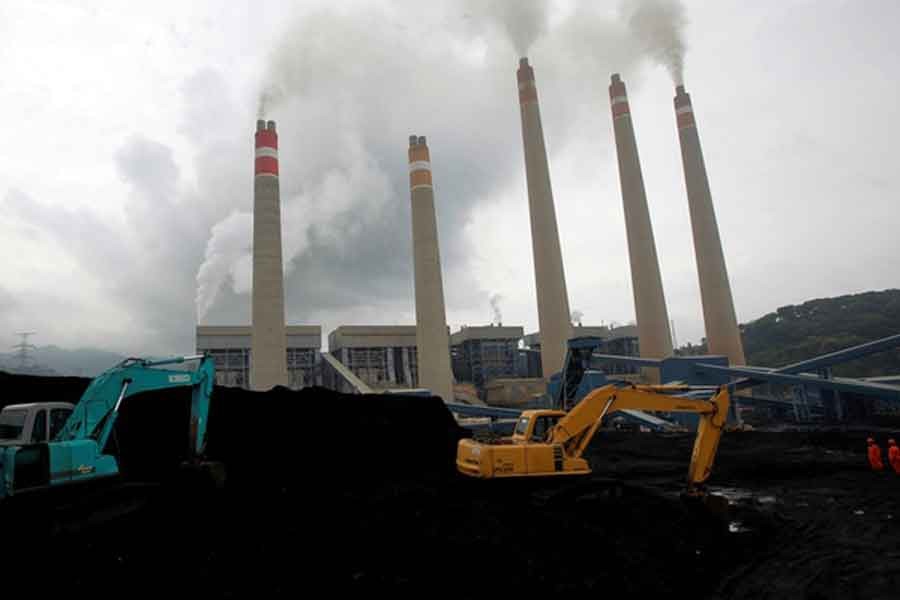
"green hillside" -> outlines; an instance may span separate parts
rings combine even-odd
[[[741,325],[745,352],[749,365],[778,367],[865,342],[900,333],[900,289],[891,289],[808,301],[799,305],[788,305],[751,322]],[[841,365],[834,369],[835,375],[859,377],[893,374],[900,374],[900,350],[893,350]],[[693,346],[681,349],[686,354],[705,353],[705,346]]]

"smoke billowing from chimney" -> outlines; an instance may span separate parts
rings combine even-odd
[[[547,7],[548,3],[544,0],[470,0],[467,4],[467,13],[477,19],[486,20],[495,24],[505,31],[519,56],[527,55],[531,47],[542,34],[546,32],[548,22]]]
[[[491,295],[489,299],[491,307],[493,314],[493,322],[499,325],[502,324],[502,314],[500,306],[500,301],[502,300],[502,296],[496,292],[495,294]]]
[[[234,211],[227,217],[213,226],[206,248],[204,260],[197,274],[196,308],[198,323],[204,323],[209,310],[214,304],[219,293],[226,281],[231,281],[234,292],[245,293],[249,291],[249,285],[239,289],[238,285],[249,281],[250,265],[250,254],[252,231],[252,218],[250,214]]]
[[[686,49],[684,39],[684,28],[687,22],[683,5],[679,0],[624,0],[620,6],[620,14],[632,32],[638,39],[649,56],[667,69],[676,85],[683,85],[684,57]]]
[[[264,118],[269,112],[270,107],[275,104],[277,104],[283,95],[283,91],[278,87],[272,84],[268,84],[260,93],[258,101],[257,116],[258,120]]]
[[[352,55],[342,56],[344,62],[329,69],[326,63],[337,59],[342,53],[341,44],[334,44],[331,39],[324,41],[315,37],[310,40],[287,39],[275,47],[268,63],[258,98],[257,118],[262,118],[274,108],[291,98],[302,96],[320,78],[330,79],[344,72],[352,71],[359,50],[354,46]],[[548,25],[547,4],[544,0],[467,0],[464,4],[464,17],[476,30],[486,25],[502,30],[520,56],[526,55],[529,49],[546,30]],[[330,22],[331,16],[325,12],[308,16],[304,20],[311,25],[305,29],[316,31],[316,22],[323,24],[318,31],[327,31],[334,28]],[[333,56],[327,61],[317,61],[313,54],[323,54],[321,45],[334,46]]]

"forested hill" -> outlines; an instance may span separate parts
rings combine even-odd
[[[808,301],[799,305],[790,305],[741,326],[746,357],[749,364],[759,366],[778,367],[865,342],[900,333],[900,289],[891,289]],[[858,377],[892,374],[900,374],[900,348],[834,367],[834,375]],[[689,353],[704,353],[706,348],[694,346],[685,350]]]
[[[745,353],[750,364],[762,366],[780,366],[887,336],[900,333],[900,290],[892,289],[809,301],[799,305],[788,305],[743,326]],[[835,368],[835,375],[856,376],[869,376],[900,373],[900,350],[893,350],[848,363]]]

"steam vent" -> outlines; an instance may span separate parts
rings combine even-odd
[[[672,344],[668,316],[655,243],[625,84],[617,73],[611,76],[609,92],[617,153],[630,263],[635,309],[641,356],[652,358],[663,358],[672,354]],[[647,369],[645,374],[658,377],[656,369]]]
[[[680,142],[699,281],[709,353],[726,355],[732,365],[745,365],[745,359],[720,237],[690,96],[680,84],[676,89],[674,104]]]
[[[275,386],[288,386],[285,320],[278,155],[278,140],[274,121],[259,120],[256,127],[255,140],[255,169],[254,184],[252,317],[250,382],[252,389],[262,391],[270,389]]]
[[[542,369],[544,378],[562,370],[571,329],[570,314],[558,231],[533,69],[526,58],[521,58],[517,74],[532,238],[539,323],[542,338],[541,349]]]
[[[431,389],[433,393],[450,402],[454,401],[449,346],[449,336],[446,321],[436,217],[429,150],[424,136],[413,136],[409,138],[408,158],[409,162],[413,248],[416,321],[416,337],[419,385]]]

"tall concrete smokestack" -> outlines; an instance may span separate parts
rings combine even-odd
[[[449,337],[446,320],[439,249],[429,151],[425,138],[412,135],[409,139],[408,155],[409,161],[415,289],[416,335],[419,385],[430,389],[445,401],[450,402],[454,401],[449,346]]]
[[[259,120],[256,127],[255,140],[254,210],[253,225],[253,271],[251,361],[250,384],[254,390],[267,390],[277,385],[288,386],[282,256],[281,221],[277,135],[274,121]]]
[[[745,365],[745,358],[737,322],[732,295],[706,171],[690,96],[682,85],[678,85],[674,102],[681,149],[703,309],[709,353],[726,355],[732,365]]]
[[[639,158],[625,85],[618,74],[612,74],[609,92],[617,152],[629,254],[635,308],[641,357],[662,358],[672,354],[672,345],[669,322],[653,233]],[[657,369],[647,369],[646,375],[657,376]]]
[[[570,313],[548,164],[540,115],[533,69],[526,58],[521,58],[517,73],[530,215],[541,345],[542,370],[545,379],[562,369],[566,352],[567,341],[571,335]]]

